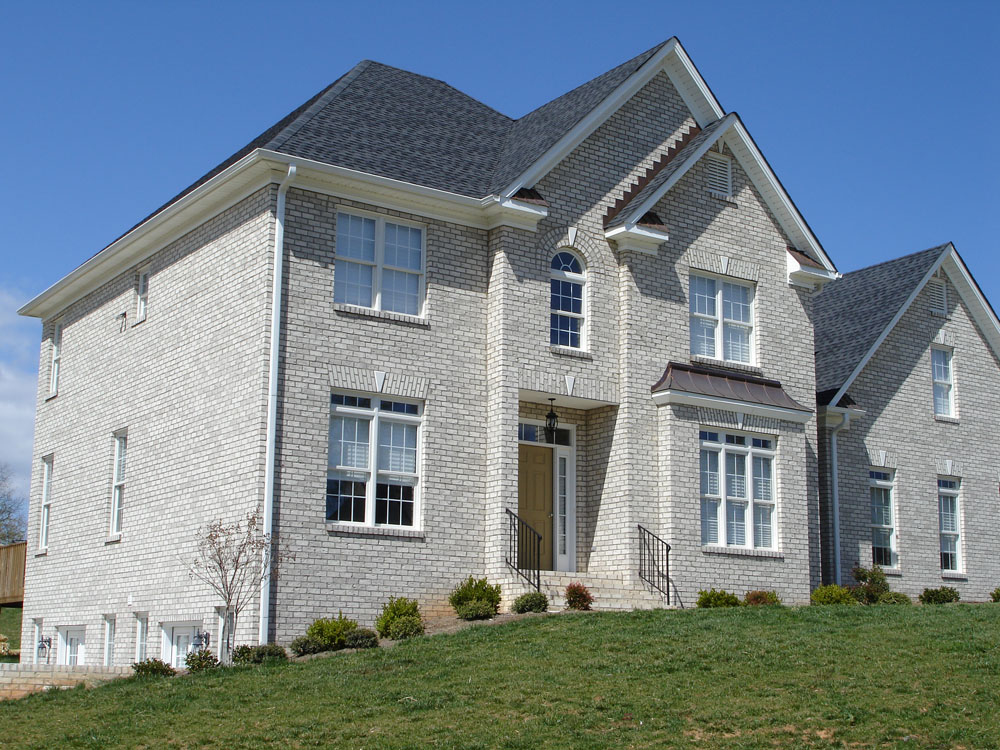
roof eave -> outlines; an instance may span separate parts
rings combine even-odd
[[[735,400],[701,394],[697,394],[673,389],[669,389],[653,393],[652,399],[656,405],[677,404],[696,406],[722,410],[775,419],[802,424],[806,423],[813,417],[813,411],[799,410],[744,401]]]
[[[667,232],[638,226],[634,224],[614,228],[606,231],[604,236],[607,240],[616,242],[619,251],[633,251],[648,254],[656,254],[663,243],[669,241],[669,236]]]

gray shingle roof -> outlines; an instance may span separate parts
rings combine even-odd
[[[817,392],[836,391],[843,385],[930,269],[949,245],[946,244],[845,274],[840,280],[827,284],[814,301]]]

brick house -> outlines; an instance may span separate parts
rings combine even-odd
[[[515,121],[443,83],[373,62],[364,61],[20,310],[43,320],[24,618],[24,643],[50,638],[58,662],[127,663],[145,654],[179,661],[198,628],[218,635],[224,619],[210,591],[187,575],[198,528],[213,519],[234,520],[260,505],[269,531],[295,554],[238,623],[237,641],[290,641],[317,617],[341,611],[368,624],[389,595],[417,597],[426,613],[446,609],[447,593],[469,573],[500,581],[508,599],[535,586],[551,593],[578,579],[593,589],[599,606],[692,606],[699,588],[776,589],[788,603],[804,603],[820,578],[820,522],[813,296],[838,273],[736,115],[723,110],[677,40],[671,39]]]
[[[851,570],[856,565],[880,565],[888,575],[891,588],[916,597],[925,587],[953,586],[966,600],[984,600],[1000,582],[1000,564],[996,561],[1000,459],[992,417],[1000,408],[1000,321],[951,243],[847,274],[824,289],[815,302],[820,443],[823,581],[852,583]]]

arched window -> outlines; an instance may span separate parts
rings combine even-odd
[[[554,256],[551,263],[550,280],[551,297],[550,306],[550,344],[575,348],[582,348],[584,335],[584,288],[586,281],[586,274],[580,258],[568,250],[562,250]]]

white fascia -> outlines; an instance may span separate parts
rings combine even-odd
[[[994,355],[1000,358],[1000,322],[989,303],[981,291],[953,245],[949,243],[947,252],[941,261],[941,266],[962,298],[966,303],[973,317],[993,351]]]
[[[823,285],[841,278],[841,274],[827,270],[802,265],[791,253],[786,252],[787,264],[787,276],[789,285],[802,287],[811,290],[821,289]]]
[[[840,407],[829,405],[820,407],[819,406],[818,415],[820,422],[824,427],[838,430],[842,429],[848,429],[851,421],[856,421],[867,413],[865,410],[855,407]]]
[[[640,227],[633,223],[606,231],[604,236],[607,240],[616,242],[619,251],[631,251],[655,255],[661,245],[669,240],[669,236],[667,232]]]
[[[812,411],[798,410],[755,403],[728,399],[718,397],[673,390],[666,390],[653,393],[653,401],[658,406],[669,404],[678,404],[702,407],[746,414],[801,424],[808,422],[812,416]]]

